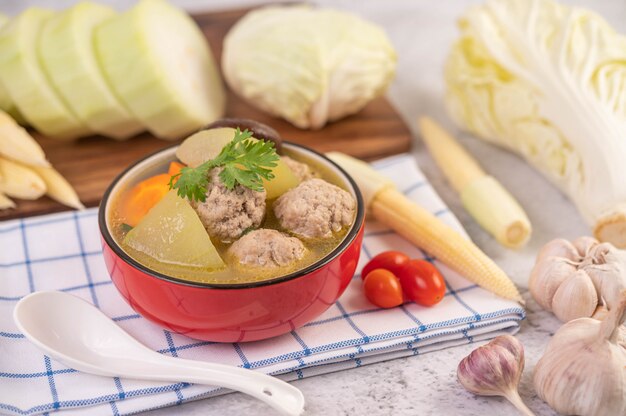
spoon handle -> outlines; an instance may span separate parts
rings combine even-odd
[[[277,378],[252,370],[226,365],[188,360],[159,355],[157,359],[143,360],[130,363],[125,368],[125,374],[119,375],[138,379],[164,381],[178,381],[222,387],[241,392],[261,400],[284,414],[296,416],[302,414],[304,407],[304,398],[301,392],[295,387]]]

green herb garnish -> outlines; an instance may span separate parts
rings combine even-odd
[[[172,176],[169,183],[170,189],[177,189],[177,194],[182,197],[201,202],[205,202],[209,179],[208,173],[212,168],[223,167],[219,175],[221,181],[230,191],[238,184],[255,191],[263,191],[263,179],[270,180],[274,178],[271,168],[276,167],[279,159],[272,141],[252,140],[252,133],[246,129],[242,132],[238,127],[233,140],[224,147],[216,158],[209,160],[194,168],[188,167],[183,167],[180,173]]]

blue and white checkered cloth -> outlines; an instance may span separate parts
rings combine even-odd
[[[474,285],[436,261],[391,231],[376,223],[367,223],[359,270],[374,254],[389,249],[401,250],[417,258],[424,257],[435,262],[445,275],[448,289],[444,299],[437,307],[427,308],[411,303],[388,310],[378,309],[367,301],[362,292],[360,274],[356,275],[343,296],[323,315],[298,330],[273,339],[249,343],[222,344],[199,341],[164,330],[140,317],[125,303],[110,281],[102,259],[95,208],[80,212],[71,212],[0,223],[0,413],[27,415],[71,410],[72,415],[118,415],[177,404],[226,392],[212,387],[182,383],[158,383],[87,375],[68,368],[43,355],[20,334],[12,321],[12,308],[22,296],[37,290],[59,290],[79,296],[94,304],[132,335],[151,348],[166,355],[242,366],[290,380],[351,368],[395,358],[421,354],[517,331],[525,313],[516,303],[501,299]],[[376,162],[375,167],[392,179],[405,194],[460,231],[462,227],[433,190],[410,156],[402,155]]]

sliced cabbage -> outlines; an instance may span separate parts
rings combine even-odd
[[[105,136],[124,139],[134,135],[141,131],[143,127],[112,93],[98,65],[93,44],[93,31],[96,26],[115,16],[116,12],[110,7],[87,1],[77,4],[49,19],[42,28],[38,49],[42,65],[56,91],[81,122],[88,126],[94,132]]]
[[[224,76],[231,88],[253,105],[271,114],[282,117],[300,128],[321,128],[327,123],[357,112],[374,98],[384,93],[395,73],[396,59],[395,52],[386,35],[380,28],[353,15],[335,10],[316,8],[307,5],[267,7],[250,12],[233,26],[225,38],[222,65]]]
[[[446,65],[445,76],[447,87],[446,101],[451,116],[458,124],[482,138],[521,154],[563,190],[577,205],[582,215],[594,226],[597,237],[626,248],[626,179],[623,166],[626,159],[626,37],[617,33],[599,16],[585,9],[561,5],[551,0],[490,0],[484,4],[470,8],[460,21],[461,37],[453,46]]]
[[[49,136],[60,139],[72,139],[89,134],[88,130],[65,105],[49,83],[45,74],[41,67],[37,53],[37,42],[43,24],[55,14],[51,11],[35,7],[31,7],[13,19],[0,30],[0,81],[8,92],[13,102],[27,121],[41,132]]]
[[[161,0],[140,0],[138,4],[128,11],[102,23],[95,31],[95,44],[100,65],[109,84],[115,93],[148,130],[158,137],[166,139],[177,139],[224,115],[225,95],[219,74],[206,39],[191,18],[182,11]]]

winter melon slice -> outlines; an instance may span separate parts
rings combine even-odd
[[[165,139],[178,139],[221,117],[224,111],[225,96],[219,73],[206,39],[191,18],[185,13],[162,0],[140,0],[138,4],[126,12],[103,23],[95,32],[95,43],[100,64],[109,84],[116,94],[138,119],[156,136]]]
[[[91,133],[74,115],[65,105],[50,85],[46,76],[40,65],[37,53],[37,44],[41,29],[44,23],[54,15],[52,11],[32,6],[13,19],[0,30],[0,81],[8,92],[13,102],[21,114],[31,125],[44,134],[59,139],[73,139]]]
[[[224,147],[234,139],[236,130],[228,127],[202,130],[186,138],[177,149],[176,154],[177,158],[190,167],[196,167],[201,164],[218,156]]]
[[[1,83],[0,84],[0,110],[6,111],[12,108],[13,104],[9,95]],[[7,23],[9,19],[6,15],[0,14],[0,29]]]
[[[300,180],[283,160],[278,160],[275,167],[272,170],[274,178],[270,180],[263,179],[263,185],[266,191],[266,199],[273,199],[277,198],[289,190],[296,187],[300,184]]]
[[[93,32],[96,26],[118,14],[112,8],[85,0],[47,20],[42,29],[38,49],[43,68],[56,91],[80,121],[98,134],[119,139],[125,139],[134,135],[144,128],[119,101],[109,87],[98,65],[92,39]]]
[[[177,265],[216,269],[224,266],[223,262],[211,241],[200,219],[188,202],[177,195],[175,190],[170,190],[125,237],[124,243],[133,249],[143,253],[161,262]]]
[[[25,121],[13,103],[10,97],[8,91],[4,87],[0,80],[0,110],[7,112],[10,115],[20,124],[24,124]],[[0,14],[0,29],[6,24],[8,23],[9,19],[7,15]]]

